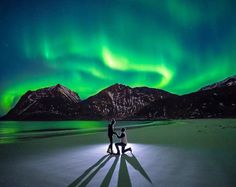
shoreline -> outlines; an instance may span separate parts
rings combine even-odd
[[[13,135],[5,136],[0,137],[0,144],[6,142],[7,144],[8,140],[10,144],[12,142],[9,140],[13,139],[16,141],[20,141],[36,139],[47,138],[62,136],[78,135],[83,134],[88,134],[107,131],[107,127],[99,127],[97,128],[79,129],[75,128],[53,129],[41,129],[25,131],[20,131],[17,133]],[[118,130],[123,127],[124,127],[127,129],[132,129],[141,128],[158,125],[163,125],[161,124],[157,124],[157,121],[151,122],[144,121],[147,123],[141,124],[126,126],[128,125],[121,125],[114,128],[117,130]]]
[[[46,130],[42,129],[20,131],[14,135],[10,134],[6,136],[0,136],[0,144],[11,143],[13,143],[19,141],[24,141],[38,139],[50,138],[64,136],[78,135],[85,134],[92,134],[102,132],[106,132],[108,127],[104,126],[106,127],[91,128],[85,129],[72,128],[45,129]],[[115,127],[115,130],[118,130],[124,127],[128,130],[131,129],[136,129],[155,126],[177,125],[188,122],[189,121],[193,122],[206,121],[231,120],[235,120],[234,118],[226,119],[222,119],[216,118],[218,119],[191,119],[171,120],[151,121],[143,121],[146,123],[143,123],[135,125],[133,124],[129,126],[130,125],[120,125]],[[236,128],[235,126],[230,127],[226,126],[227,127],[222,126],[223,129],[232,128]],[[126,121],[117,121],[118,123],[121,122],[128,122]],[[53,122],[57,122],[59,121],[55,121]]]

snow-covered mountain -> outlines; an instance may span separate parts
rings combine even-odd
[[[144,107],[131,117],[131,119],[135,119],[139,120],[146,119],[144,120],[151,119],[162,119],[195,118],[236,118],[236,90],[235,77],[231,77],[229,78],[209,86],[203,88],[196,92],[176,97],[169,98],[157,101],[154,102]]]
[[[204,87],[200,89],[201,91],[205,90],[209,90],[217,88],[227,87],[228,86],[232,86],[236,85],[236,75],[231,77],[230,77],[218,82]]]
[[[81,102],[79,113],[79,118],[99,119],[109,119],[113,118],[120,119],[124,119],[138,111],[143,107],[157,100],[163,99],[168,97],[172,97],[177,96],[170,93],[162,90],[145,87],[139,87],[133,88],[120,84],[115,84],[103,90],[97,94],[91,97],[86,100]]]
[[[19,120],[51,120],[66,119],[70,119],[74,116],[74,112],[76,107],[81,100],[79,96],[74,92],[63,86],[59,84],[50,87],[39,89],[35,91],[29,91],[24,94],[16,105],[5,117],[6,119]]]
[[[119,120],[145,120],[191,118],[232,118],[236,117],[236,75],[214,84],[205,87],[196,92],[180,96],[162,90],[145,87],[139,87],[133,88],[120,84],[115,84],[101,91],[85,100],[81,101],[80,97],[76,93],[61,85],[45,88],[34,91],[29,91],[24,94],[13,109],[10,110],[7,115],[2,118],[4,120],[78,120],[82,119],[89,120],[108,120],[112,118],[115,118]]]

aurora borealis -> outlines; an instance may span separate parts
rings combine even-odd
[[[27,91],[54,85],[59,83],[77,92],[83,99],[114,83],[120,83],[132,86],[146,86],[163,89],[178,94],[188,93],[197,90],[203,86],[223,79],[236,73],[236,2],[232,0],[203,0],[168,0],[164,1],[150,0],[88,0],[84,1],[80,0],[34,1],[30,0],[14,1],[0,1],[0,48],[1,52],[0,59],[1,66],[0,75],[0,115],[4,114],[18,101],[19,97]]]

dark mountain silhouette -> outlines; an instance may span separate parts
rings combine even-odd
[[[146,106],[155,101],[157,101],[163,98],[175,97],[176,95],[170,93],[162,90],[145,87],[139,87],[133,88],[120,84],[115,84],[101,91],[97,94],[81,102],[79,106],[79,110],[77,118],[80,119],[109,119],[113,118],[120,119],[124,119],[140,110],[142,108]]]
[[[200,91],[209,90],[215,89],[216,88],[220,88],[232,86],[236,86],[236,75],[234,76],[232,76],[216,83],[206,86],[200,89]]]
[[[63,86],[59,84],[58,85],[33,91],[29,91],[24,94],[20,99],[14,108],[9,111],[7,115],[3,117],[3,119],[12,120],[65,120],[74,118],[74,111],[80,101],[80,97],[74,92]]]
[[[139,87],[133,88],[120,84],[115,84],[82,101],[76,93],[61,85],[45,88],[34,91],[29,91],[24,94],[13,109],[10,110],[1,120],[87,120],[101,120],[115,118],[121,120],[145,120],[168,119],[202,118],[232,118],[236,117],[236,78],[235,76],[205,87],[196,92],[180,96],[162,90],[145,87]]]
[[[196,92],[176,97],[156,101],[144,107],[135,114],[131,115],[131,119],[173,119],[196,118],[236,118],[236,89],[235,78],[233,82],[231,78],[230,78],[224,81],[205,87]]]

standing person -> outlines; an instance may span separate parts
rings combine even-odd
[[[118,134],[114,131],[114,125],[116,121],[114,120],[116,119],[112,119],[110,124],[108,126],[108,136],[110,143],[107,150],[107,153],[113,154],[113,134],[117,134],[116,135]]]
[[[132,154],[132,149],[130,148],[125,149],[126,146],[128,142],[127,140],[127,136],[125,130],[125,128],[123,128],[122,127],[120,136],[118,135],[116,136],[120,139],[121,139],[120,143],[115,143],[115,144],[117,151],[118,156],[120,153],[119,147],[117,146],[121,146],[122,148],[122,154],[128,151],[130,151]]]

